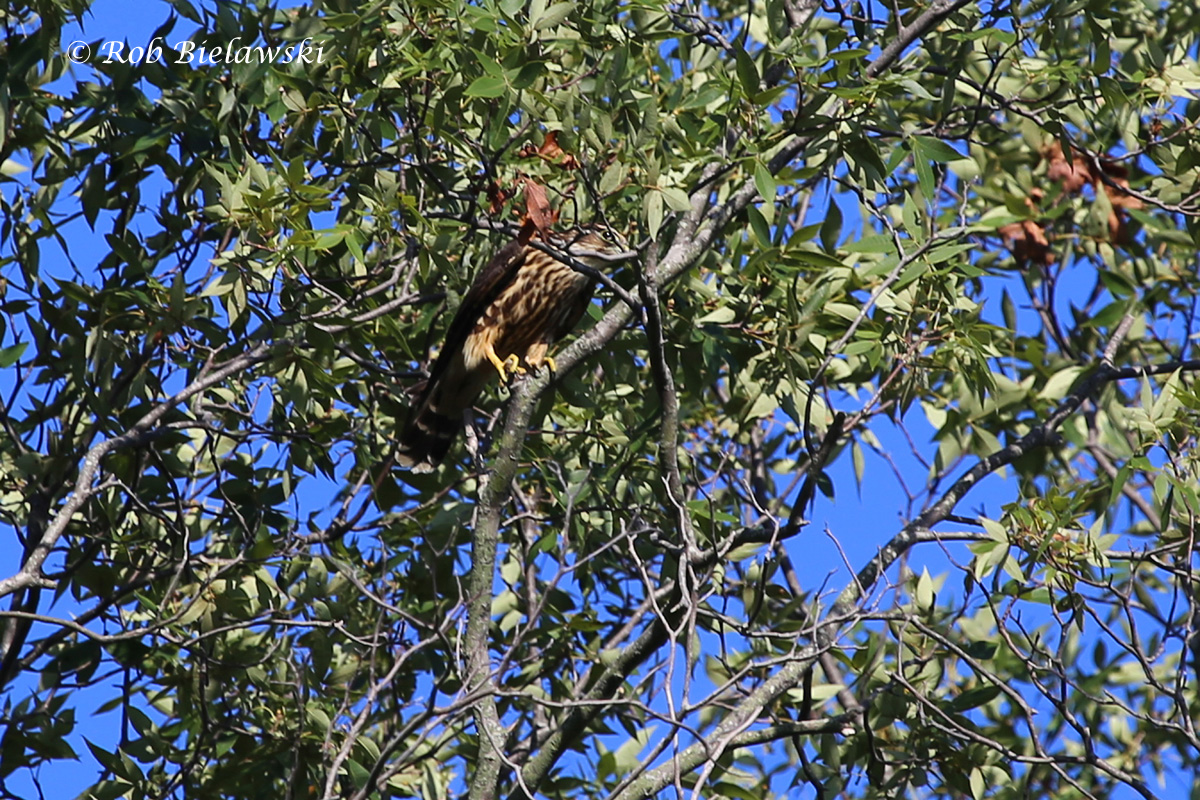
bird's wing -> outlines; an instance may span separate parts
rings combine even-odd
[[[497,252],[475,279],[462,301],[449,327],[440,352],[431,370],[427,386],[433,386],[445,371],[456,353],[461,351],[468,337],[487,308],[514,279],[525,260],[527,252],[526,246],[515,239]]]

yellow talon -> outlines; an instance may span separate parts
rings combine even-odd
[[[525,355],[525,361],[533,370],[537,371],[541,369],[543,364],[548,364],[551,371],[556,371],[556,365],[553,359],[547,356],[547,345],[544,341],[530,346]]]
[[[542,359],[542,363],[546,365],[549,369],[551,373],[557,373],[557,369],[556,362],[554,358],[550,356],[546,356]]]
[[[494,352],[489,349],[486,355],[488,359],[493,365],[498,372],[502,383],[508,379],[505,362],[500,360],[498,356]]]
[[[515,354],[510,354],[507,358],[502,361],[494,352],[487,352],[487,357],[499,374],[501,382],[507,382],[513,375],[522,374],[526,371],[520,364],[519,357]]]

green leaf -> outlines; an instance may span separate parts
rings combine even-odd
[[[172,7],[183,17],[195,23],[200,24],[202,20],[199,14],[193,5],[187,0],[169,0]]]
[[[651,190],[646,195],[646,200],[644,212],[648,231],[652,239],[657,239],[660,230],[664,212],[663,205],[663,195],[661,191],[655,190]]]
[[[659,189],[667,205],[672,211],[683,212],[689,211],[691,207],[691,203],[687,194],[679,189],[671,187],[665,187]]]
[[[1059,400],[1065,397],[1076,380],[1084,370],[1083,366],[1074,365],[1063,369],[1053,375],[1047,382],[1037,397],[1046,400]]]
[[[471,83],[466,90],[465,94],[470,97],[491,98],[499,97],[505,93],[507,86],[504,79],[491,76],[482,76]]]
[[[980,517],[979,521],[985,530],[992,539],[1001,543],[1007,543],[1010,541],[1007,528],[998,522],[985,517]]]
[[[901,209],[901,215],[905,233],[916,242],[922,242],[926,238],[924,228],[919,218],[918,205],[914,198],[910,195],[906,195],[904,203]],[[932,263],[932,252],[929,259]]]
[[[853,469],[857,487],[861,495],[863,479],[865,471],[865,457],[862,448],[857,439],[853,439],[851,443]]]
[[[882,162],[875,146],[869,141],[860,137],[851,137],[844,142],[843,146],[847,155],[856,166],[863,171],[866,178],[874,184],[882,185],[887,177],[892,172]]]
[[[1015,306],[1009,293],[1006,289],[1002,291],[1002,297],[1001,301],[1002,313],[1005,325],[1010,331],[1017,331],[1017,319]]]
[[[820,238],[823,249],[828,253],[835,253],[840,240],[843,223],[843,215],[837,202],[831,198],[828,205],[820,230]]]
[[[914,167],[918,177],[918,183],[924,197],[931,202],[935,199],[936,183],[933,171],[928,160],[918,149],[914,148],[913,159],[914,157]]]
[[[695,320],[697,324],[723,324],[731,322],[736,319],[736,312],[728,306],[721,306]]]
[[[963,155],[939,139],[922,135],[914,135],[912,139],[916,149],[921,153],[922,157],[939,163],[949,163],[962,159]]]
[[[107,769],[117,775],[123,775],[124,771],[123,765],[119,757],[114,753],[108,751],[100,747],[85,737],[83,739],[94,757]]]
[[[1110,270],[1100,270],[1099,273],[1100,278],[1106,289],[1112,294],[1114,298],[1121,299],[1129,298],[1136,293],[1136,288],[1130,280],[1123,275]]]
[[[754,206],[748,206],[746,210],[752,231],[760,246],[763,247],[770,247],[772,243],[769,226],[763,214]]]
[[[917,581],[914,598],[918,609],[925,612],[931,611],[936,601],[936,596],[932,579],[929,574],[927,568],[923,570]]]
[[[760,196],[768,203],[774,203],[775,201],[777,186],[776,180],[769,170],[766,165],[759,161],[755,161],[754,176],[755,184]]]
[[[1002,687],[991,684],[966,690],[953,699],[950,704],[950,710],[957,712],[966,711],[986,705],[1002,693]]]
[[[750,55],[739,45],[735,45],[735,55],[736,71],[741,85],[746,96],[753,96],[759,92],[760,86],[760,79],[758,71]]]
[[[987,793],[987,784],[982,770],[977,767],[973,767],[970,772],[969,777],[969,781],[971,790],[974,800],[985,800]]]
[[[536,19],[532,21],[535,30],[541,30],[558,25],[564,22],[574,10],[576,6],[576,2],[559,2],[549,7]]]
[[[6,368],[11,366],[17,362],[28,347],[29,342],[19,342],[11,346],[0,349],[0,368]]]

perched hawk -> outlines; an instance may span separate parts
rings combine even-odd
[[[593,280],[543,250],[516,240],[503,247],[480,272],[459,306],[427,381],[417,391],[410,418],[399,439],[396,463],[415,472],[429,472],[442,461],[463,424],[463,417],[493,374],[498,373],[502,381],[528,367],[537,371],[546,362],[553,368],[553,360],[547,357],[548,347],[566,335],[576,325],[591,299],[594,287]],[[552,234],[548,245],[597,270],[631,255],[624,240],[614,232],[596,227]]]

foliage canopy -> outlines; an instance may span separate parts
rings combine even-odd
[[[1147,797],[1196,768],[1197,497],[1195,321],[1200,204],[1200,6],[1118,0],[695,3],[521,0],[193,4],[171,0],[141,61],[104,60],[98,31],[87,64],[70,64],[63,30],[88,15],[80,0],[10,5],[0,52],[0,526],[12,555],[0,580],[4,796],[87,763],[99,771],[87,797],[769,797]],[[640,242],[640,262],[615,272],[557,366],[489,393],[465,445],[431,476],[388,468],[407,397],[474,272],[530,215],[543,191],[562,224],[602,218]],[[119,723],[103,742],[75,717],[82,698],[100,696]],[[250,50],[309,42],[321,58],[259,60]],[[815,563],[816,540],[847,544],[845,562]],[[182,42],[225,52],[212,63],[183,57]],[[836,500],[858,523],[821,527]]]

